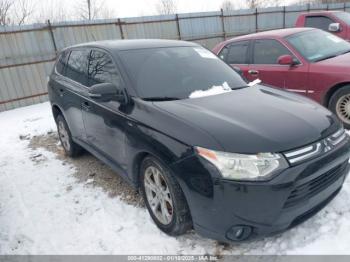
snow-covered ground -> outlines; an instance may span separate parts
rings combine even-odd
[[[28,107],[0,113],[0,254],[350,254],[350,183],[348,179],[339,195],[324,209],[314,217],[301,225],[281,235],[247,243],[228,246],[219,245],[214,241],[203,238],[192,232],[177,238],[167,236],[159,231],[153,223],[145,208],[128,204],[119,197],[111,197],[101,189],[88,183],[79,182],[73,175],[76,167],[63,163],[54,153],[41,149],[33,150],[28,147],[29,140],[20,138],[44,134],[55,129],[48,102]],[[38,156],[46,161],[32,161]]]

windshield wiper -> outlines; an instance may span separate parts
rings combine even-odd
[[[243,85],[245,86],[240,86],[231,88],[232,90],[236,90],[246,88],[250,86],[248,85]]]
[[[174,97],[145,97],[147,98],[142,98],[143,100],[148,101],[169,101],[180,100],[180,98]]]
[[[339,55],[343,55],[350,52],[350,48],[349,50],[343,52]]]

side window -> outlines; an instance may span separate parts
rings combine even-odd
[[[311,27],[321,29],[327,31],[328,31],[329,25],[334,22],[331,18],[324,16],[308,16],[306,17],[305,26],[307,27]]]
[[[254,48],[253,50],[254,54],[253,59],[253,64],[277,64],[277,62],[278,58],[282,55],[292,55],[290,51],[278,41],[268,39],[270,40],[256,40],[254,44]]]
[[[230,44],[227,46],[220,52],[219,57],[229,64],[247,64],[247,56],[249,45],[249,41],[243,41],[241,42]]]
[[[88,54],[88,50],[72,50],[69,56],[65,72],[65,76],[81,84],[86,86],[87,84],[87,68]]]
[[[88,70],[88,85],[89,87],[96,84],[105,83],[112,83],[118,86],[122,85],[121,84],[121,76],[111,58],[107,53],[97,50],[93,50],[90,55]]]
[[[59,57],[56,64],[56,69],[57,73],[62,74],[60,75],[64,75],[64,68],[66,63],[67,57],[67,52],[62,52],[59,56]]]

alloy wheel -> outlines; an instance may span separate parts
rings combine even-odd
[[[349,94],[342,96],[337,102],[336,107],[336,111],[339,118],[345,123],[350,124],[350,94]]]
[[[167,225],[171,223],[173,216],[174,209],[172,200],[169,188],[160,169],[154,166],[149,166],[145,171],[144,178],[144,182],[146,197],[153,214],[163,225]]]
[[[66,151],[70,151],[71,146],[70,145],[69,137],[68,132],[66,128],[64,123],[61,121],[59,121],[58,126],[58,131],[61,142],[63,146]]]

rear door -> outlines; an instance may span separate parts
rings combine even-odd
[[[58,62],[58,74],[62,74],[59,81],[57,82],[56,87],[60,95],[62,103],[61,104],[65,114],[65,117],[73,137],[80,140],[85,140],[85,134],[83,121],[81,109],[82,97],[87,92],[86,88],[87,80],[87,69],[88,55],[89,53],[87,49],[82,48],[80,49],[74,49],[66,53],[67,57],[66,66],[62,69],[60,64]]]
[[[103,102],[90,98],[87,96],[83,102],[83,115],[86,133],[89,144],[102,155],[112,161],[124,170],[126,169],[125,148],[125,130],[126,120],[125,115],[121,109],[122,107],[120,103],[116,101]],[[111,83],[117,86],[124,85],[119,71],[110,54],[103,50],[99,49],[92,49],[89,57],[88,74],[88,88],[96,84],[105,83]]]
[[[246,40],[247,41],[242,41],[231,43],[225,46],[220,52],[218,56],[228,64],[229,64],[233,67],[238,67],[242,72],[244,77],[247,78],[248,74],[248,67],[249,47],[250,41]]]

